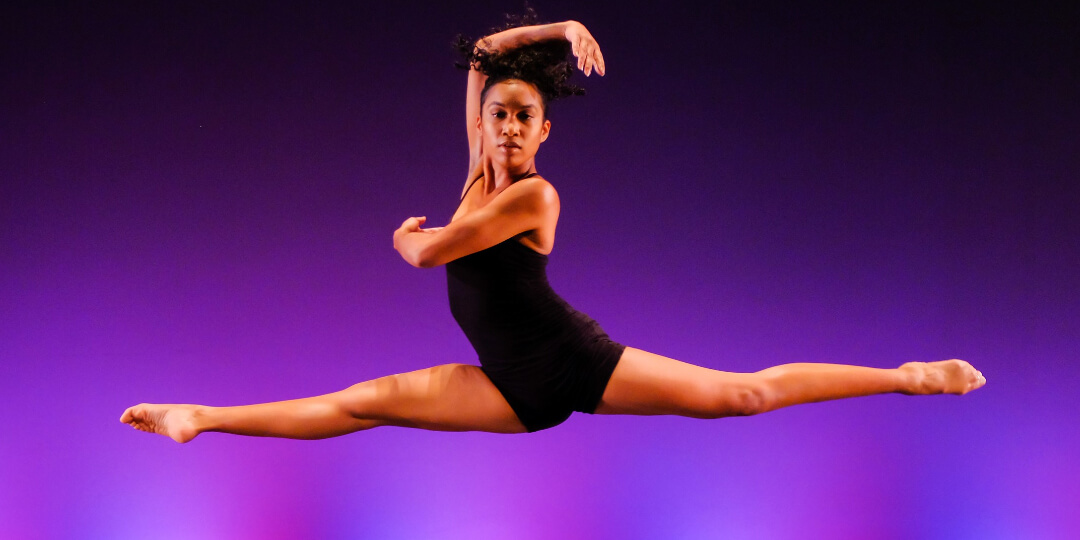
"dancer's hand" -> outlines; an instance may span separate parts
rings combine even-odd
[[[403,222],[397,231],[403,233],[416,232],[420,230],[420,226],[426,221],[426,217],[410,217]]]
[[[412,217],[405,220],[399,229],[404,233],[416,232],[425,233],[432,233],[437,232],[443,229],[443,227],[420,228],[420,226],[426,221],[426,217]]]
[[[443,229],[443,227],[435,227],[424,229],[420,227],[426,220],[426,217],[410,217],[404,221],[400,227],[395,231],[393,237],[395,249],[399,249],[400,240],[405,235],[411,233],[424,233],[433,234]]]
[[[605,76],[605,66],[603,57],[598,44],[589,31],[580,23],[576,21],[566,21],[565,39],[570,42],[574,56],[578,59],[577,67],[583,71],[587,77],[594,68],[600,76]]]
[[[410,217],[404,221],[400,227],[394,232],[393,237],[394,248],[399,251],[401,250],[400,241],[405,235],[420,230],[420,225],[426,221],[426,217]]]

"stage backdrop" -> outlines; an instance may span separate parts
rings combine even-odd
[[[522,6],[513,2],[192,2],[7,3],[0,14],[0,404],[0,537],[13,539],[366,538],[382,539],[1069,538],[1079,537],[1080,235],[1080,86],[1077,8],[1025,3],[853,2],[536,2],[541,17],[586,23],[603,47],[608,76],[579,79],[590,95],[555,103],[537,168],[559,190],[563,212],[549,272],[554,288],[622,343],[720,370],[753,371],[784,362],[823,361],[894,367],[906,361],[964,357],[987,374],[987,387],[965,398],[885,396],[791,408],[762,416],[713,421],[576,415],[559,428],[524,436],[434,433],[389,427],[315,443],[206,434],[186,446],[117,423],[123,408],[144,401],[232,405],[320,394],[383,375],[476,358],[448,312],[443,269],[412,269],[392,250],[391,233],[409,215],[443,224],[452,214],[466,174],[465,78],[449,45],[457,32],[478,36]]]

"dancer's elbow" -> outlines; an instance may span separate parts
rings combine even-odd
[[[426,268],[431,266],[428,260],[423,257],[415,250],[400,250],[399,253],[404,261],[410,265],[417,268]]]
[[[435,265],[434,263],[435,255],[430,238],[427,238],[428,234],[417,234],[412,234],[395,236],[394,246],[403,260],[412,266],[419,268],[427,268]]]
[[[402,257],[411,265],[417,268],[431,268],[440,264],[439,254],[430,243],[426,245],[416,246],[415,248],[402,253]]]
[[[395,249],[399,254],[403,260],[412,266],[419,268],[421,268],[421,261],[418,255],[418,251],[415,247],[403,243],[399,244],[395,241]]]
[[[436,258],[430,254],[419,254],[410,262],[414,267],[421,268],[431,268],[439,265]]]

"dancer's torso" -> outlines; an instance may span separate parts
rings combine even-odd
[[[546,268],[549,257],[522,243],[523,233],[493,246],[450,262],[446,264],[449,300],[452,314],[478,353],[482,364],[512,360],[517,362],[560,354],[567,348],[574,349],[598,328],[593,320],[574,309],[553,291],[547,279]],[[462,199],[469,194],[470,185]]]

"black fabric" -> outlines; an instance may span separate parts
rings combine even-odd
[[[609,379],[625,347],[612,341],[594,320],[572,308],[550,288],[546,275],[547,258],[512,238],[495,246],[448,263],[446,267],[451,312],[478,354],[482,370],[499,390],[529,431],[536,431],[554,426],[566,420],[573,411],[592,413],[600,401]]]
[[[573,411],[593,413],[625,347],[612,341],[594,320],[574,309],[551,289],[546,276],[547,257],[522,244],[514,237],[492,247],[450,262],[446,267],[451,312],[478,354],[481,368],[501,393],[530,432],[552,427],[566,420]]]

